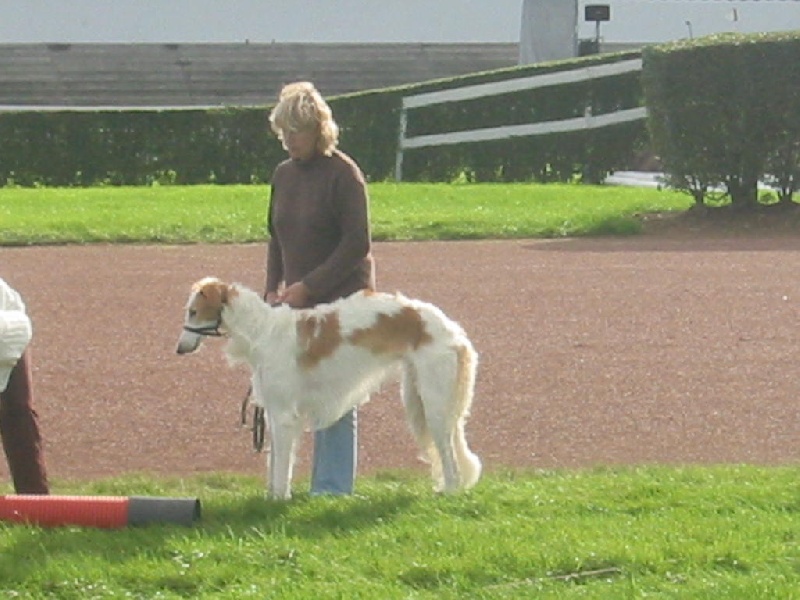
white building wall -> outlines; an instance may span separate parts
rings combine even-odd
[[[577,55],[577,38],[578,0],[524,0],[522,9],[519,64],[529,64],[571,58]]]
[[[272,42],[520,42],[523,9],[528,0],[68,0],[0,0],[0,43],[84,42],[159,43]],[[603,41],[618,43],[658,42],[688,37],[691,23],[692,35],[699,36],[725,31],[749,32],[800,29],[800,0],[578,0],[578,38],[594,39],[594,24],[583,22],[583,7],[588,3],[607,3],[611,6],[612,22],[600,26]],[[557,0],[539,0],[543,6],[556,6]],[[576,0],[561,0],[571,11]]]
[[[593,39],[595,35],[595,25],[584,21],[584,5],[589,4],[609,4],[611,8],[611,22],[601,24],[601,40],[608,43],[655,43],[727,32],[751,33],[780,31],[800,29],[800,0],[580,0],[578,31],[580,39]]]

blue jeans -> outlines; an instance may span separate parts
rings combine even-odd
[[[357,455],[357,417],[356,408],[347,413],[339,420],[327,428],[315,431],[311,480],[311,495],[329,494],[334,495],[347,495],[352,494],[356,475]]]

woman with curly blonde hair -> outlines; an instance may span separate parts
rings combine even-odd
[[[283,303],[295,308],[305,308],[342,298],[362,289],[375,289],[374,265],[371,250],[368,197],[364,175],[354,160],[337,148],[339,131],[329,106],[311,82],[296,82],[285,86],[269,116],[270,125],[290,157],[277,166],[272,176],[268,223],[269,238],[267,258],[265,300],[273,304]],[[353,411],[328,428],[315,432],[311,487],[311,494],[352,494],[355,479],[357,458],[357,413]]]
[[[325,156],[331,156],[338,145],[339,128],[334,119],[330,108],[321,95],[310,82],[296,82],[285,86],[280,93],[278,104],[273,108],[269,118],[272,130],[283,143],[284,149],[288,150],[284,136],[284,132],[295,133],[308,128],[316,129],[316,151]]]

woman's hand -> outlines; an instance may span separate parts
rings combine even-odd
[[[282,293],[278,295],[278,303],[284,303],[293,308],[301,308],[308,307],[310,303],[310,292],[307,286],[301,281],[288,286]]]
[[[273,306],[280,304],[280,298],[278,292],[267,292],[264,296],[264,301],[268,304]]]

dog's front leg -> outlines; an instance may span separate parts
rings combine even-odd
[[[291,498],[291,485],[293,469],[299,439],[302,432],[301,421],[296,415],[282,415],[275,419],[270,418],[270,446],[268,476],[268,496],[274,499],[287,500]]]

